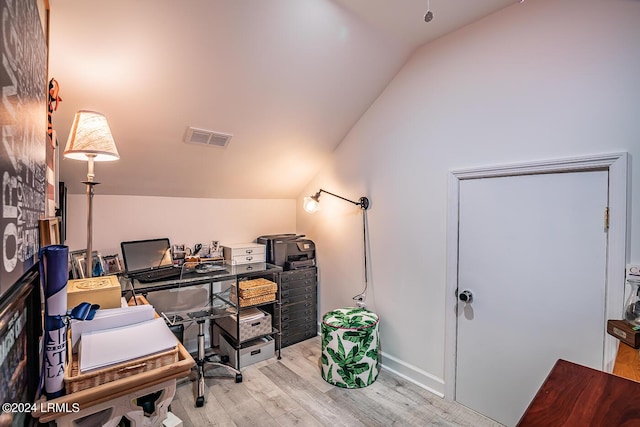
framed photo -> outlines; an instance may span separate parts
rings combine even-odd
[[[74,279],[80,279],[88,277],[86,269],[86,250],[80,250],[76,251],[72,251],[70,254],[72,270],[72,275]],[[105,275],[105,267],[103,259],[100,253],[96,251],[93,251],[93,264],[92,262],[93,270],[92,278]]]
[[[219,241],[211,241],[210,248],[210,257],[213,258],[222,258],[223,256],[223,251],[221,246],[220,245]]]
[[[172,248],[172,257],[176,260],[182,260],[191,253],[190,249],[183,244],[174,244]]]
[[[40,247],[51,245],[59,244],[61,243],[60,236],[60,222],[59,218],[48,218],[39,220],[39,225]]]
[[[118,254],[114,254],[116,255],[112,255],[104,256],[103,258],[105,274],[108,275],[119,274],[124,272],[123,265],[120,258]]]

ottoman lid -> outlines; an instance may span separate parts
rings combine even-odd
[[[368,328],[376,325],[379,321],[378,315],[364,308],[356,307],[351,307],[349,308],[340,308],[326,313],[323,317],[323,323],[328,326],[341,329],[355,329],[353,330]]]

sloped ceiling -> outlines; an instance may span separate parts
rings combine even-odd
[[[120,161],[96,163],[97,194],[103,194],[227,198],[295,198],[418,46],[517,2],[513,0],[430,0],[434,20],[425,24],[423,17],[427,9],[427,0],[115,0],[97,2],[82,0],[50,0],[49,75],[59,81],[62,101],[52,120],[62,152],[76,110],[97,110],[107,116],[121,157]],[[85,192],[86,162],[60,158],[60,178],[73,194]],[[188,126],[234,135],[226,148],[197,146],[183,142]]]

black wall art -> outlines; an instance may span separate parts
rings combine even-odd
[[[0,99],[0,174],[2,203],[0,207],[0,234],[2,238],[0,266],[0,299],[36,261],[39,235],[38,221],[45,211],[46,186],[47,76],[47,48],[36,0],[0,0],[1,31],[0,36],[0,81],[2,93]]]

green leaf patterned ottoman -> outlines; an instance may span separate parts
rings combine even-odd
[[[347,388],[359,388],[368,386],[376,380],[380,367],[380,353],[378,323],[379,319],[376,314],[364,308],[340,308],[324,314],[321,329],[322,342],[321,371],[324,380],[336,386]]]

